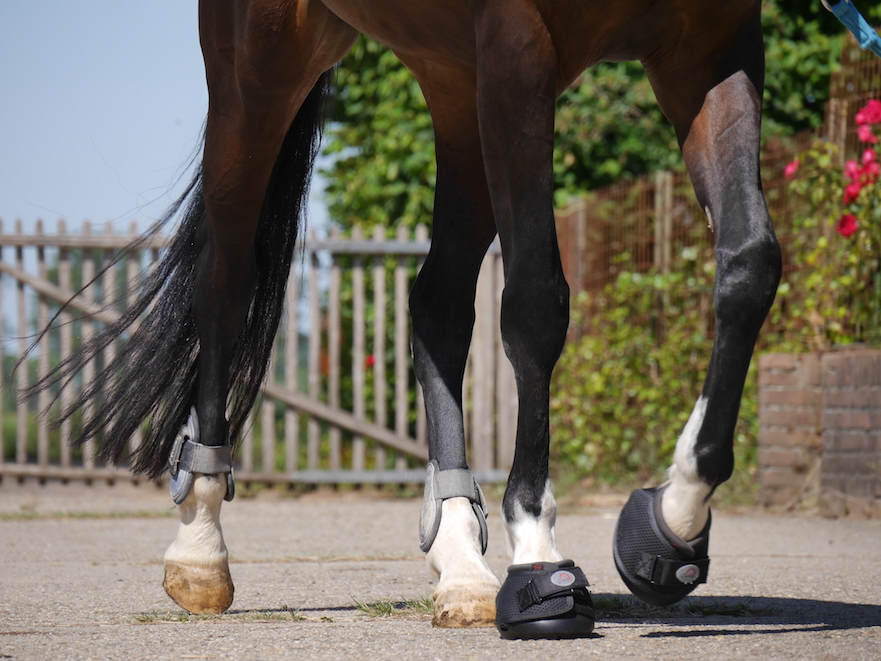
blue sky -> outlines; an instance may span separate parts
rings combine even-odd
[[[87,219],[100,226],[110,220],[122,231],[134,219],[143,228],[162,213],[185,182],[179,181],[184,166],[196,149],[208,105],[198,41],[197,0],[76,0],[0,0],[0,216],[7,232],[17,218],[30,228],[36,219],[44,219],[50,231],[61,217],[74,229]]]
[[[76,228],[86,218],[99,225],[112,220],[124,227],[134,218],[143,226],[162,211],[174,195],[169,192],[196,147],[208,102],[198,45],[196,0],[153,0],[149,2],[30,0],[3,0],[0,9],[0,215],[7,227],[18,217],[29,225],[40,217],[52,227],[60,217]]]

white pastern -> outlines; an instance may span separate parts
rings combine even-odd
[[[703,423],[707,406],[707,398],[699,398],[677,443],[674,455],[674,463],[669,470],[670,482],[663,495],[661,504],[663,517],[670,529],[684,540],[689,541],[695,538],[705,525],[709,514],[709,505],[707,498],[711,491],[710,487],[699,478],[695,450],[697,437]]]
[[[434,596],[435,606],[434,625],[446,627],[492,626],[495,615],[495,597],[500,587],[500,583],[483,558],[480,541],[480,528],[470,501],[463,497],[446,499],[442,504],[441,520],[437,536],[426,556],[428,567],[439,580]]]
[[[226,492],[226,475],[196,475],[190,492],[180,507],[180,522],[176,537],[165,553],[165,575],[164,586],[169,596],[183,608],[193,613],[217,613],[225,611],[232,602],[234,590],[228,567],[228,552],[224,541],[219,519],[221,506]]]
[[[218,476],[197,474],[187,498],[179,505],[180,521],[176,538],[166,551],[165,560],[189,566],[212,568],[227,562],[228,552],[224,542],[220,522],[220,511],[226,491],[225,476]]]
[[[502,513],[507,533],[507,548],[512,564],[525,564],[544,561],[553,562],[561,560],[562,556],[557,549],[555,537],[556,505],[550,480],[548,479],[542,499],[540,516],[537,518],[527,513],[519,503],[514,504],[515,513],[512,520],[506,519],[503,506]]]

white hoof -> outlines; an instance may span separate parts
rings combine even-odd
[[[446,499],[442,505],[442,517],[437,536],[426,557],[429,568],[440,579],[434,594],[434,616],[431,624],[438,627],[486,627],[494,625],[495,613],[495,598],[501,585],[486,563],[481,552],[480,528],[470,501],[465,497]]]
[[[191,613],[202,614],[212,614],[224,612],[233,603],[234,587],[229,573],[227,548],[224,543],[219,518],[221,505],[227,489],[225,475],[218,476],[197,474],[188,496],[179,506],[181,519],[176,538],[165,553],[165,574],[163,585],[168,595],[182,608]]]

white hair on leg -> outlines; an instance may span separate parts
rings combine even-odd
[[[470,500],[464,497],[454,497],[443,501],[441,508],[441,520],[437,535],[426,556],[429,570],[440,579],[433,596],[435,602],[433,624],[440,627],[458,627],[493,626],[495,615],[495,598],[500,586],[499,580],[492,572],[484,559],[480,539],[480,527]]]
[[[234,590],[228,568],[228,554],[219,520],[220,511],[227,489],[226,475],[204,475],[197,472],[190,492],[180,506],[180,522],[176,538],[165,553],[165,573],[164,586],[169,596],[180,606],[191,613],[219,613],[224,611],[232,604]]]
[[[690,541],[704,528],[709,515],[709,506],[707,499],[711,492],[711,487],[701,480],[698,473],[695,449],[698,434],[704,421],[708,399],[702,396],[698,400],[676,445],[673,464],[668,471],[670,480],[662,496],[661,506],[664,519],[669,528],[683,540]]]
[[[502,515],[507,533],[507,549],[513,565],[537,562],[556,562],[563,559],[556,546],[555,531],[556,515],[557,511],[551,481],[547,480],[542,498],[540,515],[535,517],[527,513],[519,503],[515,503],[513,520],[507,520],[503,506]]]

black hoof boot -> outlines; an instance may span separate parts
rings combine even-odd
[[[586,637],[592,633],[596,617],[588,587],[588,582],[581,569],[577,568],[572,560],[563,560],[556,563],[542,562],[508,567],[508,575],[496,599],[497,612],[495,622],[502,637],[508,639],[557,639]]]
[[[622,579],[633,594],[642,601],[655,606],[667,606],[679,601],[695,589],[698,584],[706,582],[709,564],[708,549],[711,516],[697,538],[687,542],[681,539],[672,532],[663,520],[660,504],[664,486],[650,489],[641,489],[634,491],[621,513],[616,528],[613,547],[615,564]]]

